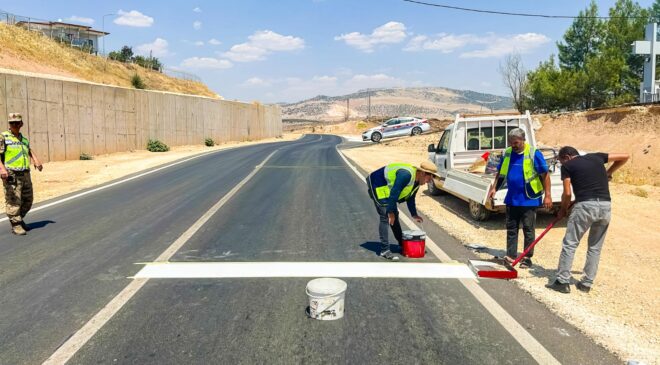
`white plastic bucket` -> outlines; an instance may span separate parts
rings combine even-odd
[[[344,314],[344,304],[347,285],[344,281],[334,278],[320,278],[309,281],[305,289],[309,299],[309,310],[308,314],[310,318],[322,320],[333,320],[342,318]]]

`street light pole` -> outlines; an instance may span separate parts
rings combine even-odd
[[[102,23],[103,41],[103,55],[106,59],[105,46],[105,39],[106,35],[104,29],[104,21],[106,16],[113,16],[117,14],[111,13],[110,14],[106,14],[102,16]]]

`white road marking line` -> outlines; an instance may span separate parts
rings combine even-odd
[[[64,364],[72,358],[75,353],[109,321],[141,288],[149,280],[135,278],[116,296],[52,354],[43,364],[45,365]],[[161,254],[155,261],[162,262],[166,261],[173,256],[180,247],[191,237],[243,186],[258,172],[277,151],[276,149],[262,161],[261,164],[257,165],[251,173],[242,180],[202,216]]]
[[[34,212],[78,198],[124,183],[144,176],[152,174],[161,170],[193,160],[207,155],[235,149],[244,146],[236,146],[223,149],[202,153],[186,159],[172,163],[128,178],[124,179],[96,188],[80,193],[43,205],[31,209],[30,212]],[[8,217],[0,218],[0,222],[7,221]]]
[[[519,323],[498,303],[482,288],[478,285],[476,280],[468,279],[458,279],[466,288],[527,352],[540,364],[560,364],[560,362]],[[426,241],[426,247],[430,249],[441,261],[453,261],[427,234]],[[365,178],[350,162],[335,145],[335,148],[344,161],[353,171],[357,175],[366,183]],[[412,229],[421,229],[412,220],[405,215],[401,213],[400,218],[406,226]]]
[[[319,277],[372,278],[459,278],[464,279],[475,278],[474,274],[468,266],[460,263],[388,263],[330,262],[175,262],[167,263],[147,263],[145,267],[136,274],[133,278],[157,278],[161,279],[170,278],[286,278]]]

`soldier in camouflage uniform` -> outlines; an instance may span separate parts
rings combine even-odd
[[[4,132],[0,136],[0,177],[3,181],[6,205],[6,213],[12,226],[12,233],[19,235],[25,235],[28,228],[23,219],[30,209],[33,201],[33,193],[30,175],[30,161],[34,164],[35,168],[41,171],[43,167],[34,152],[30,147],[28,139],[20,133],[20,129],[23,125],[22,116],[18,113],[9,113],[9,130]]]

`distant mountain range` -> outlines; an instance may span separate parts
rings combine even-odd
[[[508,97],[465,90],[458,90],[439,87],[417,87],[413,88],[392,88],[363,90],[347,95],[330,97],[321,95],[313,98],[294,103],[280,103],[283,119],[300,119],[326,121],[337,121],[346,119],[346,99],[349,99],[350,118],[365,118],[368,114],[368,95],[371,94],[371,116],[387,117],[392,116],[417,116],[427,118],[451,118],[457,113],[474,113],[495,111],[512,110],[512,99]]]

